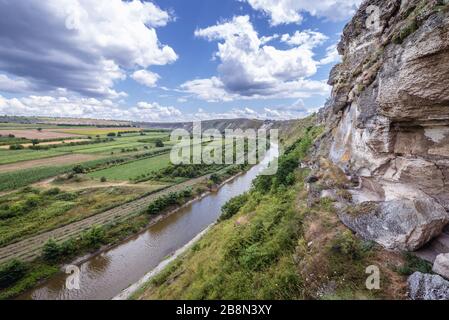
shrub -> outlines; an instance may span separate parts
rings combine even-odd
[[[52,188],[48,190],[43,193],[44,195],[49,196],[55,196],[59,194],[60,194],[61,190],[58,188]]]
[[[81,174],[85,172],[85,171],[84,167],[80,165],[76,165],[72,170],[75,174]]]
[[[221,221],[226,220],[231,218],[240,211],[240,210],[247,202],[249,198],[248,194],[246,192],[245,194],[235,197],[228,201],[222,208],[222,213],[219,220]]]
[[[37,195],[31,195],[27,197],[24,204],[26,209],[29,210],[30,210],[38,206],[41,201],[41,197]]]
[[[170,193],[159,198],[152,202],[147,209],[147,213],[151,215],[155,215],[168,208],[172,206],[181,204],[185,200],[193,195],[193,190],[189,188],[182,191],[175,193]]]
[[[221,181],[221,177],[220,179],[219,175],[215,174],[212,174],[210,178],[211,181],[215,184],[219,184]]]
[[[43,259],[50,262],[54,262],[60,259],[62,254],[62,247],[55,240],[51,239],[44,245],[43,252]]]
[[[72,201],[76,199],[77,197],[78,196],[74,193],[61,193],[57,195],[56,195],[55,199],[61,201]]]
[[[110,137],[115,137],[118,135],[116,133],[112,132],[110,133],[108,133],[107,136]]]
[[[24,146],[19,144],[15,144],[17,145],[12,145],[8,148],[11,150],[20,150],[24,149]]]
[[[165,146],[162,140],[161,139],[157,139],[155,142],[155,146],[158,148],[164,147]]]
[[[0,288],[6,288],[12,285],[22,278],[25,274],[27,267],[23,262],[17,260],[13,260],[1,266],[0,267]]]
[[[403,266],[399,267],[396,271],[400,274],[405,276],[409,276],[418,271],[422,273],[432,273],[432,264],[418,257],[417,257],[411,253],[405,253],[404,255],[405,263]]]
[[[104,183],[107,182],[107,178],[106,177],[102,177],[100,181]]]
[[[104,243],[106,234],[104,229],[100,227],[93,227],[92,229],[87,232],[83,235],[83,240],[86,244],[87,246],[91,248],[95,248],[95,249],[99,247]]]

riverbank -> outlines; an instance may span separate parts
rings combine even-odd
[[[208,179],[210,174],[203,181],[192,186],[191,187],[193,193],[191,197],[182,201],[182,205],[175,208],[171,207],[155,217],[139,212],[134,215],[122,221],[113,222],[101,227],[101,232],[102,236],[93,243],[86,243],[86,236],[82,235],[78,238],[69,240],[61,244],[61,248],[72,247],[70,251],[58,258],[56,265],[52,263],[48,264],[44,259],[40,258],[30,264],[29,267],[30,271],[39,269],[43,264],[45,267],[41,277],[33,272],[33,279],[26,276],[14,286],[0,293],[0,297],[4,299],[19,296],[19,298],[31,298],[27,294],[19,295],[24,291],[34,287],[40,287],[49,281],[48,278],[56,278],[64,276],[64,274],[55,272],[65,263],[69,262],[76,264],[82,264],[89,260],[102,255],[106,251],[113,249],[123,243],[137,237],[144,231],[170,216],[175,212],[190,205],[209,194],[210,183]],[[219,172],[219,178],[223,179],[222,185],[238,176],[242,174],[242,170],[249,169],[238,166]],[[82,256],[73,260],[73,256],[79,256],[85,254]],[[53,271],[50,273],[46,271],[49,267]]]

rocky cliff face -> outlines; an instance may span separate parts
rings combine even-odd
[[[358,181],[357,187],[348,183],[350,196],[345,197],[346,205],[341,205],[340,218],[345,224],[365,238],[377,242],[387,248],[413,251],[418,249],[440,233],[449,222],[449,12],[448,0],[367,0],[361,6],[358,12],[345,29],[339,49],[344,61],[333,69],[329,82],[333,87],[332,98],[320,115],[328,130],[317,147],[316,155],[327,157],[354,181]]]

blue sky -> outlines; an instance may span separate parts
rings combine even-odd
[[[308,0],[165,0],[144,1],[97,0],[7,0],[0,3],[0,114],[86,117],[152,121],[175,121],[238,117],[282,119],[302,117],[322,106],[330,93],[326,83],[330,69],[339,60],[335,48],[341,32],[360,0],[330,0],[313,2]]]

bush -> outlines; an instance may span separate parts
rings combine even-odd
[[[55,240],[51,239],[44,245],[43,252],[43,259],[50,262],[54,262],[60,259],[62,254],[62,247]]]
[[[222,213],[219,220],[221,221],[226,220],[231,218],[240,211],[240,210],[247,202],[249,198],[248,194],[246,192],[245,194],[235,197],[228,201],[222,208]]]
[[[103,177],[99,180],[103,183],[107,182],[107,178],[105,177]]]
[[[94,227],[83,235],[83,240],[88,247],[96,249],[100,247],[104,242],[106,233],[104,229],[100,227]]]
[[[176,193],[172,193],[163,196],[157,199],[149,205],[147,209],[147,213],[151,215],[155,215],[172,206],[181,204],[182,203],[193,195],[193,190],[189,188],[182,191]]]
[[[61,193],[57,195],[56,195],[55,199],[61,201],[72,201],[76,200],[77,196],[75,193]]]
[[[432,264],[412,254],[407,252],[408,253],[404,253],[404,256],[405,264],[397,269],[396,271],[400,274],[405,276],[409,276],[413,274],[415,272],[428,273],[432,273]]]
[[[17,145],[12,145],[8,148],[11,150],[23,150],[24,148],[24,146],[19,144],[15,144]]]
[[[52,188],[48,190],[43,193],[44,195],[49,196],[55,196],[59,194],[60,194],[61,190],[58,188]]]
[[[155,142],[155,146],[158,148],[161,148],[165,146],[162,140],[161,139],[157,139]]]
[[[116,133],[112,132],[110,133],[108,133],[107,136],[110,137],[115,137],[118,135]]]
[[[221,180],[220,176],[216,174],[212,174],[210,177],[210,179],[214,184],[218,184],[222,181]]]
[[[85,172],[85,170],[83,166],[79,165],[75,166],[72,170],[75,174],[81,174]]]
[[[9,287],[15,283],[22,278],[25,274],[27,269],[26,264],[22,262],[17,260],[13,260],[1,266],[0,267],[0,288],[5,288]]]

